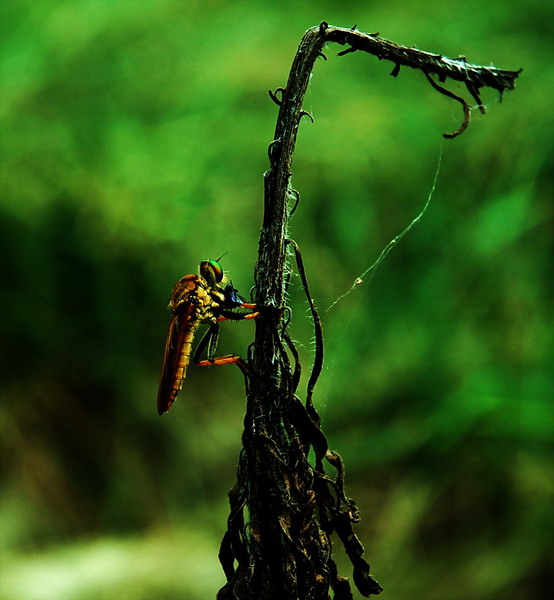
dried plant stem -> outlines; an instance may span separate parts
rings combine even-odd
[[[448,78],[465,82],[472,97],[482,106],[478,90],[486,86],[502,92],[513,88],[519,71],[507,71],[467,63],[464,58],[452,59],[399,45],[372,34],[322,24],[306,31],[295,56],[286,87],[269,94],[280,107],[274,137],[268,148],[270,167],[264,175],[264,215],[255,270],[256,300],[262,314],[257,322],[255,343],[247,364],[241,366],[245,375],[247,400],[242,449],[236,485],[229,494],[231,508],[227,530],[221,546],[220,557],[228,582],[219,592],[218,600],[328,600],[331,589],[336,600],[353,599],[349,581],[339,575],[331,553],[331,533],[337,533],[353,565],[354,582],[362,595],[378,594],[382,588],[369,575],[369,565],[363,558],[363,547],[351,528],[359,517],[355,502],[344,494],[344,469],[339,455],[329,451],[312,400],[312,393],[323,362],[323,340],[320,321],[314,304],[311,300],[298,246],[287,238],[287,224],[290,213],[289,200],[298,203],[299,195],[290,185],[292,160],[299,125],[303,116],[310,116],[302,107],[311,72],[326,43],[330,41],[349,46],[341,55],[356,51],[363,51],[394,63],[393,75],[397,76],[401,65],[421,70],[441,93],[449,93],[430,78],[435,74],[442,83]],[[315,327],[316,359],[309,382],[306,402],[301,402],[296,393],[300,372],[298,354],[287,332],[284,304],[287,279],[287,248],[290,242],[310,304]],[[334,478],[327,475],[323,466],[330,464],[336,471]],[[315,454],[315,466],[307,460],[311,448]],[[461,133],[469,121],[467,109],[464,124],[456,134]],[[450,96],[463,103],[464,111],[468,104],[457,96]]]

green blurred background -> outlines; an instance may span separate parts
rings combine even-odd
[[[420,72],[402,69],[398,80],[388,76],[394,65],[360,53],[337,58],[338,45],[327,48],[329,62],[318,61],[304,104],[316,119],[301,124],[292,182],[302,195],[291,225],[291,234],[301,246],[314,298],[323,311],[376,259],[383,247],[415,217],[428,197],[442,144],[442,166],[435,195],[425,217],[367,281],[325,315],[326,364],[314,397],[331,444],[346,460],[348,493],[357,499],[363,518],[357,530],[388,599],[539,599],[552,587],[554,506],[552,377],[553,151],[551,28],[554,12],[550,4],[439,0],[377,3],[136,0],[5,0],[2,5],[1,107],[2,419],[3,476],[1,490],[2,600],[209,599],[225,581],[216,556],[227,517],[227,491],[234,483],[244,407],[243,378],[235,368],[191,369],[184,390],[169,416],[157,417],[155,399],[169,315],[165,308],[172,284],[202,259],[219,257],[244,295],[250,289],[262,212],[262,179],[277,112],[266,91],[283,85],[303,31],[323,20],[380,34],[403,44],[508,69],[525,68],[516,88],[499,105],[497,93],[484,92],[488,116],[474,112],[471,127],[458,139],[442,142],[440,133],[457,129],[462,117],[460,106],[433,91]],[[291,331],[301,347],[305,372],[313,355],[311,324],[297,276],[289,296],[294,315]],[[253,337],[254,323],[228,324],[223,332],[221,352],[244,352]],[[344,575],[351,575],[338,544],[335,550]]]

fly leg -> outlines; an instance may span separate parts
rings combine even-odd
[[[238,313],[234,313],[231,311],[223,310],[218,318],[218,321],[225,321],[232,320],[236,321],[247,320],[257,318],[260,314],[259,310],[255,312],[244,314]],[[257,306],[254,304],[247,304],[243,305],[240,305],[249,308],[254,308]]]
[[[209,366],[229,364],[237,364],[243,362],[240,356],[232,354],[215,358],[219,339],[219,325],[217,322],[210,324],[209,328],[201,339],[193,355],[193,363],[199,366]],[[200,360],[200,359],[205,350],[208,359]],[[224,317],[223,320],[229,320]]]
[[[209,366],[231,364],[236,364],[241,370],[245,371],[247,365],[240,356],[235,354],[231,354],[219,357],[215,357],[219,335],[219,327],[217,323],[210,325],[209,329],[200,342],[192,360],[199,366]],[[259,317],[260,312],[254,312],[243,314],[223,309],[218,318],[218,322],[231,320],[235,321],[248,320]],[[251,303],[240,303],[238,306],[249,309],[255,309],[257,306]],[[201,353],[207,348],[207,360],[200,360]]]
[[[195,350],[192,360],[194,364],[203,366],[206,364],[214,364],[214,359],[219,339],[219,324],[216,322],[210,324],[209,328],[203,336],[198,344],[197,348]],[[200,358],[206,349],[207,355],[207,360],[201,361]]]
[[[246,376],[249,373],[247,365],[241,357],[241,356],[233,354],[229,354],[224,356],[215,358],[211,360],[205,360],[197,362],[198,366],[210,366],[230,364],[236,364]]]

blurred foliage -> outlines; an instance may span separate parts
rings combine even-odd
[[[318,3],[149,0],[6,0],[2,3],[0,240],[2,244],[2,451],[4,467],[0,499],[3,599],[210,599],[224,580],[216,556],[227,513],[226,492],[233,484],[242,428],[243,380],[237,369],[191,369],[184,390],[168,417],[156,417],[155,397],[168,318],[164,309],[172,284],[202,259],[219,257],[245,295],[251,284],[262,209],[262,179],[277,112],[266,91],[284,85],[295,49],[305,29],[322,21],[373,31],[404,44],[509,69],[525,67],[516,91],[506,94],[503,104],[490,92],[486,118],[473,111],[473,123],[464,135],[443,145],[443,163],[431,209],[373,276],[325,315],[326,367],[315,394],[329,440],[346,460],[348,490],[357,500],[364,518],[358,529],[376,576],[391,599],[539,599],[550,582],[554,517],[552,340],[553,120],[550,105],[554,68],[543,51],[549,47],[553,12],[549,3],[464,2]],[[312,292],[323,312],[375,260],[382,248],[414,218],[428,196],[442,143],[440,133],[456,129],[462,116],[459,106],[434,92],[420,73],[403,69],[397,79],[388,76],[393,66],[359,53],[336,59],[339,48],[329,47],[327,62],[318,61],[305,104],[316,123],[302,122],[294,168],[294,184],[302,197],[290,231],[303,250]],[[293,335],[301,344],[305,372],[311,360],[311,328],[298,278],[292,280]],[[252,338],[254,324],[227,325],[221,351],[244,351]]]

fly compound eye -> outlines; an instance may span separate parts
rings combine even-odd
[[[222,268],[218,261],[212,260],[208,260],[200,262],[200,274],[208,281],[213,281],[214,279],[215,283],[220,283],[223,279],[224,273]]]
[[[209,260],[211,261],[207,261],[213,270],[215,277],[216,280],[219,284],[223,279],[224,273],[222,268],[218,261],[213,260]]]

